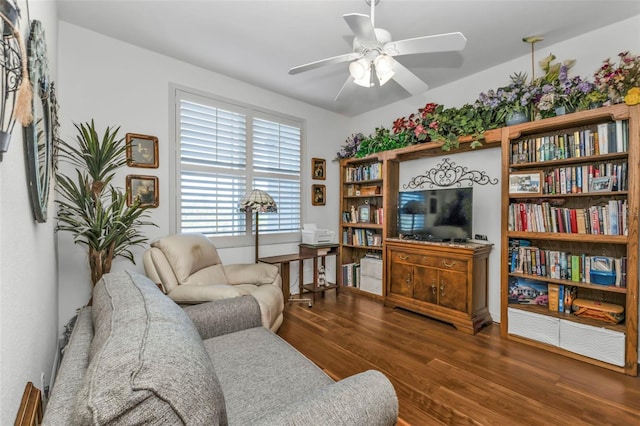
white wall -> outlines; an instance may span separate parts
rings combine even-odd
[[[524,71],[531,75],[531,54],[525,54],[521,58],[505,63],[451,84],[429,91],[422,96],[416,96],[354,118],[350,125],[350,133],[359,131],[371,135],[375,128],[380,126],[391,128],[394,120],[399,117],[405,117],[421,108],[428,102],[435,102],[450,107],[459,107],[466,103],[473,103],[478,97],[479,93],[508,84],[510,75],[515,72]],[[608,56],[617,61],[617,53],[626,50],[636,53],[640,51],[640,14],[622,21],[562,43],[552,44],[553,40],[546,40],[546,44],[536,45],[535,59],[540,59],[553,52],[559,62],[568,59],[577,59],[576,63],[570,72],[570,76],[577,75],[590,78]],[[474,210],[473,229],[474,233],[487,234],[490,242],[496,244],[490,257],[489,272],[489,310],[494,321],[500,322],[500,217],[494,213],[499,212],[500,200],[500,184],[483,187],[474,186]],[[445,155],[453,161],[471,169],[484,171],[493,177],[500,178],[501,152],[498,148],[475,152],[457,154],[453,151]],[[400,170],[401,176],[413,177],[435,166],[441,160],[437,158],[427,158],[401,164]],[[538,76],[542,70],[536,68],[535,72]],[[482,196],[477,196],[478,192],[482,192]],[[401,185],[405,183],[401,178]]]
[[[171,128],[169,85],[175,84],[303,119],[306,130],[303,151],[302,191],[303,223],[312,222],[337,231],[339,202],[337,191],[339,179],[337,163],[331,161],[344,138],[348,123],[347,118],[193,66],[98,34],[65,22],[60,22],[60,71],[61,136],[68,139],[76,136],[72,122],[86,122],[94,117],[99,128],[117,125],[121,126],[120,136],[130,132],[157,136],[159,140],[159,169],[125,168],[115,181],[124,186],[125,174],[145,174],[158,176],[160,207],[152,210],[152,220],[159,228],[149,228],[147,234],[153,239],[170,233],[169,188],[169,162],[174,158],[169,149],[172,137]],[[89,275],[85,254],[80,248],[74,246],[69,235],[60,234],[59,238],[60,324],[64,323],[74,314],[74,310],[87,302],[90,290]],[[254,246],[219,250],[224,263],[253,262]],[[327,181],[312,181],[309,168],[312,157],[327,158]],[[309,195],[312,182],[327,185],[327,206],[311,206]],[[260,256],[297,252],[297,244],[264,245],[261,240]],[[114,269],[127,268],[142,270],[141,259],[136,267],[125,260],[114,265]],[[136,258],[140,260],[142,250],[138,250]],[[293,280],[292,290],[298,288]]]
[[[9,149],[0,165],[0,425],[13,424],[26,383],[31,380],[37,387],[41,388],[40,375],[44,372],[46,384],[50,381],[57,340],[57,299],[58,289],[57,284],[53,213],[53,203],[49,202],[49,220],[43,224],[38,224],[33,220],[26,180],[22,127],[16,122]],[[30,18],[40,20],[43,24],[47,44],[50,76],[53,82],[57,77],[57,16],[55,2],[30,1]],[[25,2],[17,1],[22,10],[21,33],[27,40],[28,30]]]

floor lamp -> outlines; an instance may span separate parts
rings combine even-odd
[[[239,202],[238,207],[241,212],[245,212],[249,211],[255,213],[255,228],[256,232],[255,237],[255,262],[258,263],[259,233],[259,213],[273,212],[277,212],[277,207],[276,203],[270,195],[265,191],[254,189],[246,193]]]

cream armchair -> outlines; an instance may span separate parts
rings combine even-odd
[[[196,304],[216,300],[251,295],[257,300],[260,307],[263,326],[277,332],[283,320],[284,299],[281,288],[281,278],[277,267],[269,264],[239,264],[223,265],[215,247],[207,237],[201,234],[178,234],[161,238],[152,243],[150,248],[143,254],[143,262],[146,275],[160,287],[171,299],[180,304]]]

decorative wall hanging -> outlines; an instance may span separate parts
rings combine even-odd
[[[324,185],[312,185],[312,205],[325,205],[326,203],[326,186]]]
[[[419,175],[411,179],[408,184],[403,185],[403,189],[408,189],[423,188],[425,184],[429,184],[429,188],[440,187],[450,187],[452,186],[463,187],[463,182],[472,187],[474,183],[482,185],[492,184],[490,185],[498,185],[498,178],[491,179],[485,172],[481,171],[470,170],[466,167],[457,165],[448,158],[443,158],[442,163],[438,163],[436,167],[427,170],[425,175]]]
[[[0,56],[0,108],[2,112],[0,116],[0,163],[4,154],[8,151],[11,135],[16,119],[26,125],[31,122],[31,89],[27,69],[26,49],[19,28],[20,11],[15,1],[0,0],[0,31],[3,35],[0,39],[0,45],[2,49]]]
[[[312,178],[315,180],[326,180],[326,160],[318,158],[312,158]]]
[[[140,207],[159,207],[159,196],[158,177],[154,176],[134,175],[126,175],[127,205],[132,206],[136,201],[140,201]]]
[[[47,209],[51,176],[53,172],[53,147],[52,110],[50,100],[50,84],[48,72],[48,61],[44,30],[40,21],[32,20],[27,50],[29,69],[29,78],[33,85],[33,95],[30,100],[32,115],[32,120],[28,123],[23,123],[24,142],[26,165],[27,179],[34,218],[39,224],[47,221]]]
[[[158,157],[158,138],[154,136],[142,135],[143,134],[126,133],[126,145],[127,165],[131,167],[152,168],[157,168],[159,164]]]

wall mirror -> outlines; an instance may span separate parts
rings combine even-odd
[[[33,113],[33,122],[24,128],[24,138],[27,178],[34,218],[39,224],[47,221],[47,209],[51,176],[53,172],[53,147],[52,116],[50,98],[50,85],[48,73],[48,67],[47,52],[44,31],[40,21],[34,20],[31,25],[27,49],[29,75],[33,89],[32,109]]]

